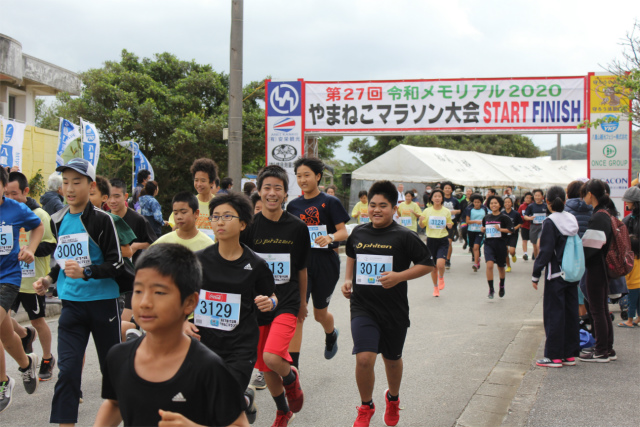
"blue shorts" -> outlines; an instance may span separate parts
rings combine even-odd
[[[472,248],[475,244],[482,246],[484,234],[481,232],[476,232],[468,231],[467,235],[468,237],[469,244]]]
[[[433,238],[427,237],[427,247],[432,256],[435,260],[440,259],[446,259],[447,257],[449,245],[449,241],[448,237],[440,238]]]

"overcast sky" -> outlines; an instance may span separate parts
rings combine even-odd
[[[551,76],[577,76],[600,70],[613,60],[621,57],[620,43],[640,15],[639,0],[581,1],[510,1],[332,0],[245,0],[244,5],[244,83],[263,79],[268,75],[278,79],[337,80]],[[183,59],[212,64],[214,70],[228,72],[231,0],[92,0],[2,0],[3,12],[0,16],[0,32],[21,42],[24,52],[76,72],[99,67],[107,60],[119,60],[121,50],[126,49],[144,58],[167,51]],[[533,136],[534,143],[545,149],[556,146],[556,135]],[[586,135],[565,135],[562,143],[586,143]],[[340,157],[349,158],[347,150],[340,150]]]

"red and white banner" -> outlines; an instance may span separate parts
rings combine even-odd
[[[305,132],[313,135],[330,133],[365,134],[394,134],[411,132],[450,133],[472,132],[509,133],[519,132],[536,133],[562,131],[584,133],[576,127],[586,119],[586,77],[570,77],[475,79],[320,82],[304,82]]]

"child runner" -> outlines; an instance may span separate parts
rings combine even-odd
[[[527,247],[527,243],[530,237],[530,229],[531,221],[524,219],[524,213],[528,206],[532,203],[533,199],[533,194],[530,192],[526,192],[524,196],[523,202],[518,208],[518,212],[522,218],[521,232],[523,253],[523,260],[526,261],[528,260]]]
[[[321,324],[326,334],[324,357],[329,360],[334,357],[338,350],[337,341],[339,331],[334,325],[334,317],[328,310],[329,303],[340,275],[340,261],[339,256],[333,249],[339,246],[339,242],[347,239],[348,235],[345,225],[350,217],[338,199],[319,191],[318,184],[322,177],[325,164],[319,159],[315,158],[302,158],[293,163],[298,185],[304,193],[304,197],[299,197],[289,202],[287,206],[287,211],[303,220],[308,227],[309,231],[312,250],[308,259],[307,281],[307,301],[313,296],[314,316],[315,320]],[[298,368],[299,355],[302,338],[303,321],[298,318],[298,325],[289,349],[295,367]]]
[[[544,358],[536,361],[536,365],[544,367],[553,367],[572,366],[576,364],[575,357],[579,356],[580,348],[577,282],[567,282],[563,279],[561,266],[567,238],[578,234],[579,227],[576,218],[568,212],[563,212],[566,196],[564,190],[558,186],[548,188],[546,195],[546,202],[551,213],[544,223],[540,237],[540,251],[534,264],[532,277],[533,287],[537,290],[542,271],[546,268],[543,302],[543,314],[546,337]]]
[[[522,223],[522,218],[520,214],[513,209],[513,197],[505,197],[503,213],[511,219],[514,232],[509,234],[507,241],[508,254],[507,255],[507,264],[506,271],[511,273],[511,265],[509,255],[514,263],[517,262],[516,252],[516,248],[518,240],[518,231]]]
[[[523,218],[532,222],[530,228],[530,240],[533,246],[533,259],[535,259],[539,250],[539,243],[538,241],[542,226],[542,224],[547,215],[547,206],[544,202],[544,192],[540,189],[534,189],[533,191],[534,203],[530,204],[525,210]]]
[[[276,304],[274,276],[264,260],[240,241],[240,233],[252,224],[253,210],[247,197],[238,193],[218,195],[210,204],[211,220],[217,243],[196,253],[203,267],[203,280],[199,303],[194,312],[193,323],[186,321],[184,327],[187,334],[198,339],[222,358],[245,394],[247,405],[246,413],[251,424],[255,419],[257,410],[254,404],[254,390],[248,388],[254,366],[257,360],[257,349],[259,341],[258,310],[264,312],[275,311]],[[297,374],[295,376],[296,389],[300,388]]]
[[[483,217],[482,222],[482,231],[485,235],[484,248],[485,259],[487,268],[486,275],[489,287],[489,291],[488,298],[493,299],[494,295],[494,284],[493,265],[497,264],[500,281],[499,297],[502,298],[505,294],[505,267],[507,255],[507,241],[509,233],[514,233],[513,226],[510,218],[501,211],[504,205],[502,198],[498,196],[493,196],[488,205],[492,212]]]
[[[426,228],[427,242],[427,246],[431,255],[436,263],[437,268],[431,271],[432,280],[434,285],[433,296],[439,297],[439,291],[444,289],[445,285],[444,279],[445,265],[446,258],[449,246],[448,231],[453,225],[450,212],[447,208],[442,206],[444,195],[443,190],[437,189],[432,191],[431,198],[432,206],[425,209],[420,219],[421,224]]]
[[[250,198],[254,209],[254,215],[262,211],[262,201],[259,193],[257,192],[256,192],[251,194]]]
[[[202,279],[201,267],[195,255],[183,246],[175,244],[161,244],[148,249],[137,261],[132,302],[135,320],[147,331],[143,338],[114,346],[109,352],[105,366],[102,396],[105,400],[97,413],[94,427],[118,426],[122,420],[125,427],[161,425],[184,426],[190,425],[247,426],[242,390],[220,357],[193,338],[187,337],[183,332],[184,319],[198,306],[198,295]]]
[[[356,356],[356,380],[362,404],[358,409],[358,414],[353,427],[367,427],[376,410],[373,402],[374,368],[378,352],[382,354],[389,388],[383,393],[386,404],[384,423],[390,427],[398,424],[400,404],[399,394],[403,368],[402,353],[407,330],[410,324],[407,291],[407,281],[423,276],[433,270],[433,260],[426,246],[416,234],[394,222],[393,218],[397,202],[397,190],[390,181],[377,181],[371,187],[369,194],[369,215],[372,222],[353,230],[346,244],[347,260],[345,284],[341,287],[343,295],[350,300],[351,330],[354,344],[353,352]]]
[[[310,250],[308,229],[305,224],[298,218],[283,210],[282,206],[288,191],[288,173],[278,165],[271,165],[266,167],[258,174],[257,187],[262,199],[264,209],[254,216],[253,222],[242,236],[242,241],[266,261],[272,271],[276,285],[275,293],[279,303],[275,312],[258,313],[258,320],[260,327],[260,336],[256,367],[263,374],[277,408],[276,418],[273,427],[285,427],[294,416],[302,407],[304,396],[300,387],[296,368],[291,366],[292,360],[288,350],[290,342],[295,332],[297,319],[304,319],[307,314],[306,292],[307,278],[307,260]]]
[[[444,192],[444,197],[443,206],[447,208],[451,213],[451,218],[453,222],[453,226],[448,229],[449,249],[448,247],[447,258],[445,264],[446,269],[450,269],[451,265],[450,259],[451,259],[453,244],[453,240],[456,234],[456,230],[458,221],[458,217],[461,213],[459,200],[452,195],[454,188],[452,182],[445,182],[441,185]]]
[[[38,335],[43,351],[43,357],[38,376],[41,382],[51,380],[55,359],[51,352],[51,344],[52,338],[51,331],[45,319],[46,305],[45,297],[36,294],[33,285],[37,277],[42,277],[50,272],[50,255],[55,251],[56,241],[51,230],[50,217],[35,200],[28,196],[29,192],[28,181],[25,175],[19,172],[10,172],[9,181],[5,189],[5,196],[25,205],[40,219],[44,227],[44,235],[34,254],[36,259],[31,263],[21,262],[22,279],[19,293],[15,300],[11,310],[17,312],[21,304],[27,313],[32,327],[23,328],[15,321],[14,329],[22,339],[23,343],[28,342],[30,348],[25,349],[26,354],[32,353],[32,342]],[[20,246],[28,246],[32,234],[20,228]]]
[[[363,190],[358,193],[359,201],[354,207],[352,211],[352,217],[356,219],[359,224],[369,223],[368,210],[367,191]]]
[[[19,294],[22,277],[20,263],[34,263],[34,255],[42,239],[44,232],[44,226],[39,218],[25,205],[3,195],[7,185],[9,176],[4,166],[0,170],[0,299],[0,327],[9,333],[3,335],[0,341],[0,413],[9,407],[12,401],[15,381],[6,375],[5,354],[5,349],[18,363],[25,389],[28,394],[32,394],[37,390],[38,382],[37,373],[38,357],[35,353],[25,354],[20,339],[13,329],[11,318],[8,314],[15,300]],[[28,246],[20,246],[19,239],[21,227],[32,233]]]
[[[483,242],[482,221],[487,212],[482,202],[483,200],[481,195],[477,194],[473,194],[471,197],[471,204],[472,206],[468,213],[466,222],[467,222],[469,246],[472,250],[473,256],[473,269],[475,273],[480,267],[480,248]]]
[[[96,347],[101,371],[103,375],[107,353],[112,346],[120,342],[120,314],[118,300],[120,292],[116,278],[122,273],[124,266],[116,227],[111,215],[93,206],[89,199],[89,194],[95,185],[95,169],[91,163],[81,158],[76,158],[55,169],[63,175],[63,188],[68,206],[52,215],[58,242],[54,255],[57,262],[49,274],[34,283],[34,288],[41,296],[56,280],[59,297],[63,303],[58,325],[58,359],[59,372],[52,403],[50,422],[58,424],[75,424],[78,420],[78,407],[81,395],[80,389],[84,354],[91,334]]]
[[[398,212],[400,219],[400,223],[404,226],[413,231],[417,233],[417,229],[418,225],[422,212],[418,204],[413,201],[413,193],[410,191],[405,191],[405,200],[398,205]]]
[[[174,196],[172,203],[173,211],[172,215],[177,229],[164,235],[154,242],[154,244],[165,243],[177,243],[187,247],[195,252],[206,248],[210,246],[214,243],[212,239],[200,230],[196,229],[196,224],[201,215],[198,209],[201,205],[195,195],[188,192],[180,192]]]

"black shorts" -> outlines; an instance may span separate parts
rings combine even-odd
[[[14,303],[18,296],[20,287],[16,285],[8,283],[0,283],[0,305],[7,313],[11,310]]]
[[[29,320],[33,320],[45,317],[46,307],[46,300],[44,295],[25,293],[20,292],[16,298],[11,308],[14,313],[17,313],[21,303],[28,315]]]
[[[507,247],[505,241],[501,238],[495,238],[493,239],[488,239],[485,241],[484,248],[485,262],[493,261],[498,267],[506,267]]]
[[[455,236],[457,224],[455,222],[452,227],[448,229],[448,239],[453,240]]]
[[[518,239],[519,237],[517,232],[515,232],[508,236],[507,241],[507,246],[510,247],[517,247]]]
[[[339,256],[334,250],[320,249],[312,249],[309,256],[307,273],[307,303],[312,296],[314,308],[319,309],[327,308],[333,294],[340,275],[340,260]]]
[[[246,390],[250,383],[252,374],[257,358],[257,347],[256,352],[250,353],[238,353],[227,355],[219,355],[224,361],[229,371],[240,385],[242,390]]]
[[[433,238],[427,237],[427,247],[432,256],[435,260],[440,259],[446,259],[447,257],[449,246],[449,241],[447,237],[441,238]]]
[[[352,319],[351,324],[352,337],[354,344],[352,354],[357,354],[363,352],[371,352],[382,355],[385,359],[392,360],[398,360],[402,357],[402,353],[407,332],[407,327],[398,327],[392,332],[382,330],[374,320],[366,316],[360,316]]]
[[[521,236],[523,241],[529,241],[529,229],[525,228],[521,228]]]
[[[127,309],[132,309],[132,291],[130,291],[123,293],[122,296],[124,300],[124,308]],[[130,319],[122,319],[127,321]]]
[[[481,232],[476,232],[468,231],[467,233],[469,244],[472,248],[475,244],[479,245],[482,245],[484,234]]]

